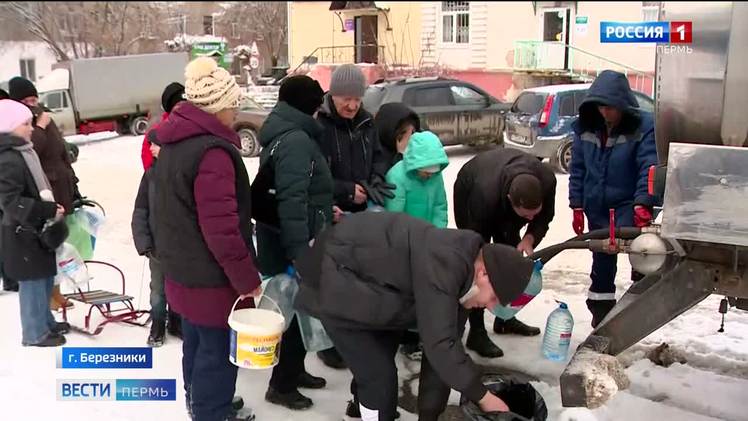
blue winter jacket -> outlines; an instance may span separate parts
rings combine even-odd
[[[579,108],[579,118],[572,124],[573,134],[572,156],[570,165],[569,192],[570,208],[584,208],[591,224],[607,226],[609,209],[616,208],[617,225],[631,225],[633,221],[633,205],[652,206],[656,204],[656,198],[648,194],[647,182],[649,166],[657,164],[656,147],[654,133],[654,122],[652,114],[638,109],[638,103],[631,90],[626,76],[617,72],[606,70],[597,77]],[[624,118],[608,137],[604,120],[597,109],[598,104],[612,106],[624,111]]]

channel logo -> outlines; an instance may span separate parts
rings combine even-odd
[[[103,379],[81,380],[82,379],[66,380],[57,379],[57,401],[176,401],[176,379]]]
[[[688,21],[674,21],[670,22],[600,22],[600,43],[655,43],[688,44],[692,44],[692,22]]]

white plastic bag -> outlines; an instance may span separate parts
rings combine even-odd
[[[82,228],[90,234],[91,236],[96,237],[99,230],[104,223],[106,219],[101,209],[94,207],[83,207],[76,210],[74,214]]]
[[[69,287],[74,288],[80,288],[86,286],[91,279],[86,266],[83,260],[75,248],[71,245],[67,243],[63,243],[63,245],[58,248],[56,252],[57,274],[55,278],[55,284],[60,284],[64,283]]]

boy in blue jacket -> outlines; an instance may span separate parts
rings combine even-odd
[[[579,118],[573,124],[573,141],[569,183],[569,194],[570,206],[573,210],[573,229],[578,235],[584,231],[584,218],[586,214],[590,230],[609,227],[609,209],[615,209],[615,226],[645,226],[651,223],[653,206],[657,204],[656,198],[648,194],[647,182],[649,167],[657,163],[653,115],[638,109],[639,105],[630,88],[628,80],[623,73],[606,70],[597,77],[579,108]],[[588,294],[587,305],[593,316],[592,326],[596,327],[616,304],[615,293],[615,283],[617,255],[594,253],[591,275],[592,283]],[[639,278],[640,274],[632,274],[633,280]]]

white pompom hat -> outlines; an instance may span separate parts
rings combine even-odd
[[[214,114],[225,109],[238,108],[240,104],[241,91],[233,76],[226,70],[218,66],[213,58],[205,57],[198,57],[189,63],[185,70],[185,98],[197,107],[209,113]]]

